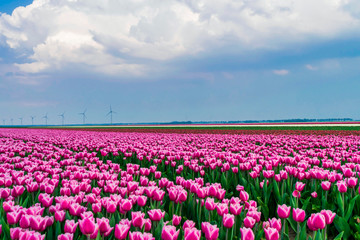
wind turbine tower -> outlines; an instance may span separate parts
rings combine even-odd
[[[86,114],[87,109],[85,109],[84,112],[80,113],[79,114],[83,116],[83,124],[85,124]]]
[[[106,116],[110,115],[110,122],[111,126],[113,122],[113,113],[117,113],[113,111],[112,112],[112,108],[110,104],[110,110],[107,114]]]
[[[11,125],[13,125],[13,118],[11,118],[11,119],[10,122],[11,120]]]
[[[19,119],[21,123],[22,126],[23,123],[23,117],[20,117]]]
[[[42,117],[45,119],[45,124],[47,127],[48,119],[48,114],[47,112],[45,116]]]
[[[5,125],[5,121],[7,120],[3,119],[3,125]]]
[[[34,125],[34,120],[35,116],[31,116],[32,125]]]
[[[57,115],[60,116],[62,119],[62,125],[64,125],[64,121],[65,115],[64,117],[65,112],[61,113],[63,114]]]

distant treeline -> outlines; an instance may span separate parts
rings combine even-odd
[[[298,118],[299,119],[293,119],[273,120],[254,120],[234,121],[198,121],[194,122],[190,121],[175,121],[167,123],[150,123],[153,124],[226,124],[245,123],[282,123],[303,122],[343,122],[354,121],[353,119],[349,118],[337,118],[317,119],[308,119],[306,118],[302,119]]]

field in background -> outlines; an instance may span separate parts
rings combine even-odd
[[[171,133],[187,134],[188,133],[194,133],[227,134],[307,134],[326,135],[330,134],[339,135],[360,135],[360,122],[348,122],[344,123],[276,123],[278,124],[272,123],[266,124],[262,123],[256,124],[205,124],[173,125],[96,125],[83,125],[61,126],[48,126],[47,128],[92,131],[115,132],[128,132]],[[40,127],[38,126],[35,128],[45,128],[45,126]]]

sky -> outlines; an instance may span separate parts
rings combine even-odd
[[[360,119],[360,2],[356,0],[221,0],[166,0],[33,0],[10,0],[0,2],[0,123],[17,124],[30,124],[33,115],[35,124],[45,124],[44,114],[48,113],[48,124],[61,124],[60,114],[64,113],[66,124],[82,123],[82,112],[86,110],[86,123],[110,123],[110,104],[114,113],[112,122],[127,123],[181,121],[225,121],[303,118],[347,118]]]

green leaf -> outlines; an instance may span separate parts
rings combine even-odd
[[[26,207],[27,207],[28,202],[30,197],[30,195],[28,196],[27,197],[21,205],[21,206]]]
[[[285,240],[289,240],[289,237],[287,233],[285,232],[282,233],[282,238],[280,239]]]
[[[343,238],[346,240],[351,234],[350,226],[349,225],[345,219],[337,215],[336,215],[334,220],[334,224],[338,232],[344,232]]]
[[[255,239],[262,239],[260,238],[264,235],[264,231],[261,227],[261,230],[259,230],[256,232],[256,236]]]
[[[267,189],[265,197],[266,197],[266,203],[268,203],[272,192],[273,185],[272,181],[269,185],[270,186],[267,186]],[[267,185],[267,184],[266,182],[270,180],[265,179],[264,184],[265,185]]]
[[[163,227],[164,224],[163,219],[161,219],[156,229],[155,230],[155,239],[161,239],[161,235]]]
[[[55,234],[56,238],[54,239],[57,239],[58,235],[60,235],[62,232],[61,228],[61,224],[58,220],[56,223]]]
[[[307,207],[310,202],[311,198],[312,197],[308,197],[303,203],[302,209],[305,210],[306,210]]]
[[[100,231],[98,229],[98,233],[96,239],[97,240],[101,240],[102,238],[100,234]]]
[[[314,240],[322,240],[322,235],[319,229],[316,234],[316,236]]]
[[[109,223],[111,227],[115,227],[115,219],[114,214],[112,214],[111,218],[109,222]]]
[[[72,218],[68,211],[67,210],[65,216],[66,220],[72,220]]]
[[[287,220],[290,224],[290,225],[294,232],[297,232],[297,223],[292,219],[294,218],[291,217],[287,218]]]
[[[359,196],[358,194],[357,196],[353,198],[350,202],[348,206],[349,206],[347,212],[345,216],[345,220],[348,221],[352,214],[354,208],[355,202]]]
[[[273,185],[274,191],[275,196],[277,200],[277,201],[281,203],[281,198],[279,190],[278,183],[276,182],[275,181]]]
[[[298,239],[306,239],[307,234],[306,229],[306,224],[303,224],[302,228],[301,229],[300,238]]]
[[[228,189],[227,186],[227,180],[225,174],[222,174],[221,177],[221,183],[224,189]]]
[[[341,195],[341,193],[339,192],[337,192],[337,202],[340,212],[340,216],[344,216],[344,206],[343,201]]]
[[[53,231],[53,227],[49,227],[47,232],[46,235],[46,239],[49,240],[55,240],[58,239],[54,237]]]
[[[333,239],[336,240],[341,240],[344,234],[344,231],[340,233]]]
[[[6,222],[5,222],[4,218],[1,219],[2,229],[3,235],[7,236],[6,237],[6,239],[11,239],[10,236],[10,229]]]

